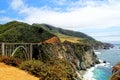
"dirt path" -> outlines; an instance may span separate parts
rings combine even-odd
[[[40,80],[38,78],[31,75],[24,71],[14,67],[3,64],[5,63],[0,63],[0,80]]]

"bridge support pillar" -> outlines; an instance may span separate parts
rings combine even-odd
[[[5,55],[5,51],[4,53],[5,48],[5,44],[3,42],[2,44],[2,55]]]
[[[32,53],[33,49],[33,45],[31,43],[30,46],[30,60],[32,60],[32,56],[33,54],[32,55],[33,51]]]

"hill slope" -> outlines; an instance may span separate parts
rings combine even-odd
[[[40,80],[38,78],[31,75],[26,72],[14,67],[6,65],[2,63],[0,63],[0,80]]]
[[[71,42],[78,43],[87,44],[93,46],[97,48],[103,48],[104,44],[102,42],[98,41],[91,37],[81,32],[74,31],[70,30],[66,30],[61,28],[59,28],[46,24],[33,24],[33,26],[37,26],[42,28],[55,35],[56,35],[60,38],[61,42],[67,41],[66,40]]]
[[[93,38],[81,32],[80,32],[69,30],[64,29],[55,27],[47,24],[34,24],[32,25],[39,26],[50,32],[59,36],[60,34],[63,35],[75,37],[87,39],[91,40],[95,40]]]
[[[39,27],[30,25],[25,23],[14,21],[11,22],[7,23],[3,25],[0,25],[0,42],[40,42],[50,38],[54,36],[56,36],[43,29]]]
[[[60,38],[61,42],[67,41],[66,40],[71,42],[78,43],[87,44],[92,46],[96,48],[104,48],[104,44],[98,41],[97,41],[91,37],[83,33],[70,30],[67,30],[51,26],[52,25],[42,24],[36,24],[30,25],[26,23],[16,21],[13,21],[9,22],[5,24],[1,24],[0,27],[0,42],[19,42],[23,43],[25,42],[30,43],[28,42],[33,43],[35,43],[44,42],[44,41],[52,38],[54,37],[58,38],[59,37],[58,41]],[[53,39],[52,42],[54,42]],[[50,41],[52,40],[48,40]]]

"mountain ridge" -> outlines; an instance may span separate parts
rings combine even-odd
[[[46,30],[50,32],[55,34],[60,33],[65,35],[77,37],[84,38],[95,40],[96,39],[93,39],[93,38],[89,36],[84,33],[77,31],[70,30],[66,29],[59,28],[48,24],[41,24],[35,23],[37,24],[33,23],[32,25],[40,26]]]
[[[85,44],[89,45],[95,49],[100,49],[98,48],[104,49],[106,47],[106,43],[101,43],[103,42],[98,41],[91,37],[81,32],[69,30],[64,29],[55,27],[47,24],[32,24],[32,25],[22,22],[16,21],[13,21],[9,22],[5,24],[1,24],[0,27],[0,42],[23,42],[21,43],[30,42],[35,43],[44,42],[44,41],[49,39],[53,37],[55,37],[59,38],[61,42],[68,41],[75,43]],[[107,48],[106,49],[110,47],[112,47],[107,44]]]
[[[60,42],[69,41],[75,43],[85,44],[89,45],[95,49],[107,49],[111,47],[113,47],[113,45],[108,43],[104,43],[96,40],[90,36],[84,33],[77,31],[69,30],[60,28],[47,24],[43,24],[33,23],[32,25],[40,27],[53,34],[57,36],[58,36],[58,38],[62,41]]]

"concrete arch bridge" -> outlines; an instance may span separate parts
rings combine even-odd
[[[33,53],[33,46],[36,45],[41,44],[39,43],[0,43],[0,51],[1,55],[6,56],[14,56],[17,50],[21,48],[23,51],[24,49],[24,55],[26,60],[30,60],[34,57],[32,57]]]

